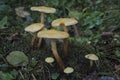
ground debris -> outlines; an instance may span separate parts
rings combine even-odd
[[[111,76],[98,76],[96,72],[94,72],[88,75],[84,78],[82,79],[85,80],[118,80],[114,78],[116,77]]]

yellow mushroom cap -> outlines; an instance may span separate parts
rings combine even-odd
[[[66,25],[64,26],[69,26],[77,24],[79,22],[74,18],[61,18],[57,19],[52,22],[52,26],[55,27],[56,26],[60,26],[62,24]]]
[[[25,31],[30,32],[36,32],[40,30],[44,27],[44,24],[40,23],[36,23],[32,24],[25,28]]]
[[[64,69],[64,73],[69,74],[73,72],[75,70],[71,67],[68,67]]]
[[[51,57],[47,57],[45,60],[45,62],[49,63],[53,63],[54,62],[54,58]]]
[[[98,56],[97,56],[94,54],[89,54],[85,55],[85,58],[92,60],[98,60]]]
[[[44,38],[50,38],[57,39],[68,38],[69,36],[70,35],[66,32],[54,30],[45,30],[47,31],[42,31],[38,32],[37,36],[41,38],[41,37]]]
[[[33,11],[37,11],[47,13],[55,13],[56,11],[56,9],[51,7],[41,6],[34,6],[36,7],[31,7],[32,12]]]

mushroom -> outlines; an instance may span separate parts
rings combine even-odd
[[[61,69],[64,69],[65,67],[63,62],[58,53],[56,43],[56,39],[64,39],[69,37],[69,34],[65,32],[61,31],[53,30],[48,30],[44,31],[40,31],[37,35],[38,37],[43,38],[47,38],[51,39],[51,46],[52,48],[51,49],[53,53],[53,54],[55,57],[55,58],[57,61]]]
[[[69,74],[73,72],[75,70],[71,67],[67,67],[64,69],[64,73]]]
[[[65,32],[68,32],[67,26],[69,26],[77,24],[79,22],[74,18],[61,18],[57,19],[52,22],[52,26],[54,27],[59,26],[63,26]],[[67,54],[67,49],[68,45],[67,47],[68,43],[66,39],[64,39],[64,55],[66,58]],[[78,32],[75,26],[74,25],[74,29],[77,35],[78,35]]]
[[[77,36],[79,35],[77,30],[75,24],[79,23],[78,22],[75,18],[61,18],[57,19],[52,22],[52,26],[54,27],[59,26],[63,26],[65,32],[68,32],[67,26],[75,25],[73,26],[73,27]]]
[[[49,63],[53,68],[53,64],[52,63],[54,62],[54,58],[50,57],[47,57],[45,60],[45,62]]]
[[[98,60],[98,56],[97,56],[94,54],[89,54],[85,55],[85,59],[86,58],[90,60],[90,67],[94,66],[93,65],[93,61],[97,61]]]
[[[25,31],[34,33],[31,43],[32,48],[33,47],[37,34],[37,32],[43,29],[44,25],[41,23],[35,23],[33,24],[32,24],[25,28]],[[40,39],[41,41],[41,38]]]
[[[47,13],[55,13],[56,11],[56,9],[51,7],[41,6],[33,6],[35,7],[31,7],[32,12],[33,11],[37,11],[41,12],[41,19],[40,17],[41,23],[45,24],[44,23],[44,14]]]

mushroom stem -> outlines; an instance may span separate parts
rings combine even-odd
[[[68,32],[68,30],[66,26],[63,27],[65,32]]]
[[[68,43],[67,39],[64,39],[64,45],[63,43],[64,47],[64,55],[66,58],[67,54],[67,49],[68,45],[67,47]],[[64,23],[59,24],[62,26],[63,26],[65,32],[68,32],[68,30]]]
[[[42,42],[42,38],[39,38],[38,47],[39,49],[40,47]]]
[[[91,59],[90,61],[90,67],[94,66],[93,65],[93,61]]]
[[[77,28],[76,25],[73,25],[74,30],[76,35],[79,37],[79,33]]]
[[[55,66],[51,63],[48,64],[52,67],[53,67]]]
[[[68,30],[64,23],[61,23],[60,26],[63,26],[64,31],[67,32],[68,32]]]
[[[64,55],[66,58],[67,54],[68,43],[67,39],[64,39],[64,45],[63,43],[64,47]]]
[[[53,39],[51,41],[52,50],[53,54],[55,57],[61,69],[64,70],[65,67],[63,62],[59,55],[58,54],[56,45],[56,41],[57,40]]]
[[[40,20],[41,18],[41,23],[45,24],[44,23],[44,12],[42,12],[41,15]]]
[[[37,46],[39,48],[40,48],[43,40],[43,38],[39,38],[39,40]],[[46,28],[44,28],[40,31],[46,30]],[[39,32],[38,30],[37,34]]]
[[[36,37],[37,32],[36,34],[35,32],[32,38],[31,45],[31,47],[33,47]]]

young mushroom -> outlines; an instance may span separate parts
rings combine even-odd
[[[64,39],[69,37],[69,34],[65,32],[61,31],[53,30],[49,30],[45,31],[40,31],[37,35],[38,37],[43,38],[47,38],[51,39],[51,46],[52,48],[51,49],[53,53],[53,54],[55,57],[55,58],[57,61],[61,69],[64,70],[65,67],[63,62],[58,53],[56,43],[56,39]]]
[[[47,57],[45,60],[45,62],[49,63],[53,68],[53,64],[52,63],[54,62],[54,58],[50,57]]]
[[[67,27],[73,25],[77,24],[79,22],[74,18],[60,18],[58,19],[57,19],[53,21],[52,20],[52,25],[53,27],[62,26],[65,32],[69,32],[68,31]],[[64,39],[64,45],[65,43],[64,48],[64,55],[66,58],[67,54],[67,49],[68,45],[67,47],[68,43],[66,39]],[[77,35],[78,35],[78,32],[75,26],[74,25],[74,29]]]
[[[44,25],[41,23],[35,23],[33,24],[32,24],[25,28],[25,31],[30,32],[32,32],[34,34],[31,42],[31,46],[33,47],[37,34],[37,32],[43,29]],[[40,37],[40,39],[41,39],[41,38]]]
[[[64,73],[69,74],[75,71],[74,70],[72,67],[67,67],[64,69]]]
[[[90,67],[94,66],[93,65],[93,61],[97,61],[98,60],[98,56],[97,56],[94,54],[89,54],[85,55],[85,59],[86,58],[90,60]]]
[[[41,6],[33,6],[35,7],[31,7],[32,12],[33,11],[37,11],[41,12],[41,18],[40,16],[41,23],[45,24],[44,23],[44,17],[45,13],[55,13],[56,11],[56,9],[51,7]]]

